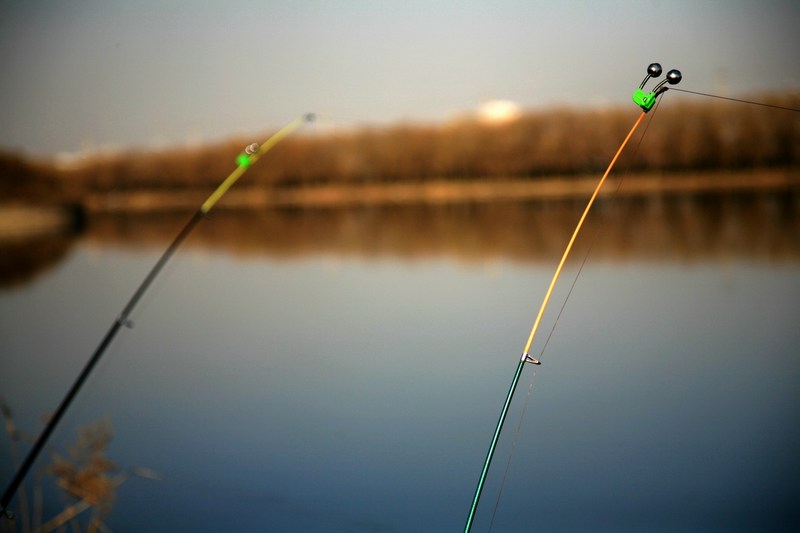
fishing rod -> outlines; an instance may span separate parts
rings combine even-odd
[[[261,144],[255,143],[249,144],[236,158],[236,167],[231,173],[204,202],[183,227],[143,280],[119,315],[112,324],[96,349],[48,422],[4,492],[0,501],[0,514],[4,515],[11,500],[57,425],[93,369],[123,326],[131,329],[132,323],[129,317],[138,303],[152,283],[181,244],[201,220],[206,217],[215,205],[243,174],[267,152],[302,125],[315,119],[314,114],[305,114],[284,126]]]
[[[465,533],[469,533],[472,527],[480,498],[503,426],[523,369],[526,364],[541,365],[541,362],[530,354],[530,349],[548,304],[554,288],[575,241],[591,208],[614,165],[635,131],[645,116],[653,107],[658,97],[668,90],[670,86],[678,84],[682,78],[681,72],[675,69],[669,71],[664,79],[649,92],[644,91],[644,86],[650,78],[658,78],[663,71],[659,63],[652,63],[647,68],[647,75],[632,95],[632,100],[643,110],[618,149],[590,198],[575,228],[552,278],[538,312],[517,366],[500,414],[478,482],[465,526]]]

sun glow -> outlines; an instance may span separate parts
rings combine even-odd
[[[501,124],[516,120],[520,117],[522,113],[519,105],[512,101],[508,100],[491,100],[484,103],[479,107],[477,115],[480,121],[490,124]]]

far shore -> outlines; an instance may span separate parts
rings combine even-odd
[[[0,241],[20,241],[44,236],[70,234],[76,231],[82,225],[83,215],[79,206],[57,205],[0,205]]]
[[[277,207],[300,207],[307,208],[324,207],[373,206],[400,204],[437,204],[504,201],[588,199],[598,182],[599,176],[567,176],[524,180],[496,178],[470,181],[432,180],[416,183],[348,184],[266,188],[242,187],[231,189],[215,209],[250,210]],[[613,194],[622,197],[655,197],[665,195],[720,194],[732,192],[780,191],[800,188],[800,168],[731,172],[714,172],[702,173],[610,175],[601,193],[602,197]],[[181,190],[147,190],[95,192],[84,198],[82,204],[87,213],[114,212],[188,211],[197,208],[211,191],[205,190],[185,189]]]
[[[215,207],[215,211],[248,212],[278,208],[300,208],[304,209],[430,205],[533,201],[587,201],[598,183],[599,175],[585,176],[557,176],[524,180],[490,178],[469,181],[433,180],[408,183],[306,185],[289,187],[262,187],[242,185],[232,188]],[[81,197],[60,204],[55,198],[45,203],[0,203],[0,241],[27,239],[44,235],[70,234],[80,230],[88,216],[104,214],[133,215],[190,213],[197,209],[212,191],[199,188],[160,190],[147,189],[100,191],[87,192]],[[789,193],[800,190],[800,169],[788,168],[729,172],[658,173],[609,175],[600,194],[601,199],[612,195],[627,199],[653,199],[684,196],[740,194]]]

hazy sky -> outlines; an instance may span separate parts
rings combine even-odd
[[[329,123],[347,125],[437,121],[472,110],[490,98],[510,99],[530,109],[560,102],[578,105],[628,101],[652,60],[683,71],[682,88],[735,95],[765,89],[800,87],[800,3],[795,0],[750,1],[732,0],[576,1],[557,0],[449,1],[423,0],[380,1],[230,0],[223,1],[119,0],[3,0],[0,18],[0,148],[38,156],[98,147],[150,147],[220,139],[237,133],[258,136],[309,111],[323,115]]]

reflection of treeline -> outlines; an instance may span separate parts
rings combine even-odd
[[[492,125],[466,119],[438,125],[409,125],[315,134],[313,127],[282,142],[248,173],[249,186],[284,186],[311,184],[412,182],[433,179],[517,178],[594,173],[603,170],[639,111],[633,105],[601,110],[558,109],[532,112],[515,121]],[[636,171],[734,169],[792,166],[800,163],[800,115],[793,112],[723,101],[667,93],[661,105],[651,113],[646,139],[638,150],[631,146],[621,163]],[[212,186],[231,171],[235,157],[252,139],[242,139],[199,148],[185,148],[155,152],[134,152],[93,157],[80,166],[60,173],[69,183],[69,191],[197,188]],[[775,105],[800,108],[800,94],[765,95],[757,99]]]
[[[243,256],[296,257],[320,255],[411,259],[445,257],[466,261],[485,261],[490,258],[556,264],[585,205],[585,197],[578,200],[562,200],[433,204],[392,204],[379,207],[357,206],[312,209],[278,208],[262,210],[219,211],[184,245],[205,248]],[[591,245],[593,258],[609,261],[706,262],[710,259],[796,264],[800,263],[800,203],[793,194],[762,191],[743,194],[617,198],[611,202],[601,196],[583,235],[598,235],[577,241],[573,257],[582,257],[584,248]],[[143,215],[129,212],[100,212],[88,220],[85,238],[102,248],[113,245],[162,251],[187,219],[187,214],[162,211]],[[0,287],[23,284],[60,262],[76,241],[54,237],[0,245]]]
[[[192,237],[190,245],[246,256],[295,257],[327,253],[336,256],[417,258],[448,257],[469,261],[496,258],[528,262],[557,262],[585,205],[585,199],[576,200],[467,203],[440,205],[421,204],[385,205],[378,209],[367,207],[346,207],[307,209],[281,208],[258,211],[220,211]],[[797,263],[800,258],[800,235],[797,231],[800,206],[789,194],[768,192],[742,194],[704,195],[608,200],[601,198],[587,223],[601,232],[596,237],[578,240],[575,256],[581,257],[581,249],[591,245],[593,258],[614,261],[707,261],[711,258]],[[113,244],[162,250],[187,218],[184,214],[159,213],[143,216],[127,213],[102,213],[92,218],[87,230],[87,239],[101,246]]]

